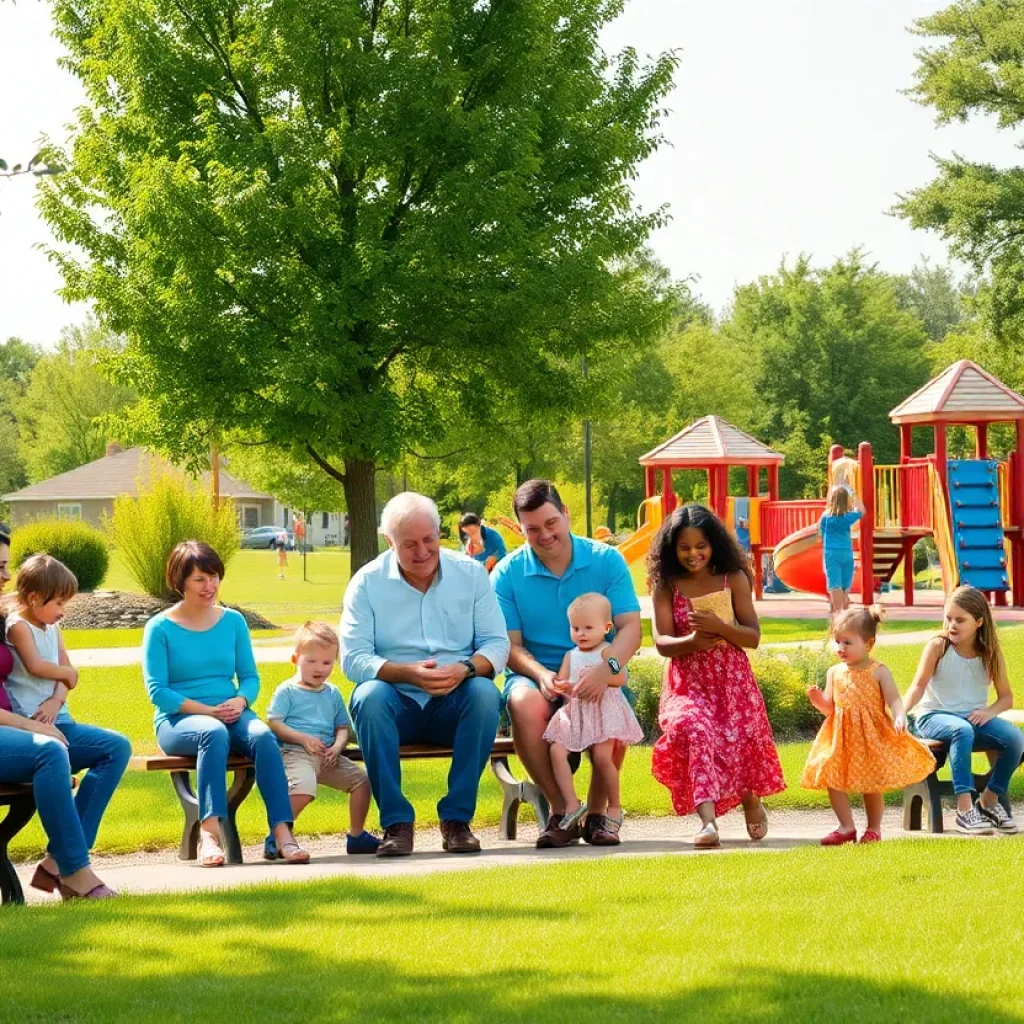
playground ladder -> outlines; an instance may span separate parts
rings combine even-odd
[[[948,477],[953,547],[957,560],[961,582],[983,591],[1007,591],[1009,587],[998,479],[998,464],[991,460],[948,460]]]

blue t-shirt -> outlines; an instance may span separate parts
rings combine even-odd
[[[591,592],[602,593],[611,602],[612,617],[641,610],[627,562],[615,548],[590,539],[572,535],[573,554],[569,567],[560,578],[550,573],[526,543],[501,561],[491,574],[491,582],[509,630],[522,632],[523,644],[535,659],[551,671],[558,671],[565,654],[574,647],[567,615],[569,605],[578,596]]]
[[[862,518],[863,513],[859,510],[854,510],[839,516],[823,515],[820,522],[820,529],[823,540],[823,552],[828,553],[852,553],[851,527]]]
[[[483,545],[483,551],[468,556],[484,565],[492,557],[500,560],[506,557],[507,551],[504,540],[497,531],[485,525],[481,525],[481,538]],[[467,554],[465,543],[462,551]]]
[[[336,729],[350,726],[350,720],[341,694],[333,684],[325,683],[318,691],[301,686],[297,678],[293,678],[281,684],[275,691],[271,699],[267,714],[268,720],[279,720],[289,727],[319,739],[328,746],[334,743]],[[289,743],[281,746],[294,746]]]

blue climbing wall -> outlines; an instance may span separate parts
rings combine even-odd
[[[960,574],[960,582],[984,591],[1007,591],[1009,587],[1006,565],[1004,539],[1000,513],[997,462],[990,460],[948,460],[948,475],[951,511],[952,537]]]

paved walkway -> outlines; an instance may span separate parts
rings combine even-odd
[[[103,880],[123,894],[136,894],[220,890],[267,882],[290,883],[345,876],[377,880],[447,873],[490,867],[516,867],[605,858],[634,858],[660,855],[701,856],[728,853],[775,853],[818,844],[820,837],[835,828],[835,820],[829,811],[794,811],[771,813],[769,837],[755,845],[746,836],[742,816],[735,812],[721,821],[722,847],[717,851],[695,851],[691,842],[696,830],[696,818],[627,818],[623,828],[623,843],[617,848],[594,848],[581,843],[563,850],[537,850],[534,846],[537,830],[535,825],[522,825],[517,841],[503,842],[494,828],[477,831],[485,850],[481,854],[456,856],[441,852],[439,831],[427,828],[416,833],[416,852],[409,858],[346,857],[341,836],[303,842],[315,859],[305,867],[263,862],[260,847],[245,848],[246,864],[211,870],[177,860],[175,850],[95,859],[94,866]],[[35,865],[23,864],[17,867],[29,904],[56,902],[57,898],[36,891],[27,886]],[[882,831],[887,842],[908,838],[902,829],[900,810],[888,808]],[[912,837],[933,840],[957,836],[949,831],[939,836],[915,832]],[[947,813],[946,828],[952,828],[952,815]],[[994,836],[988,841],[1009,841]]]

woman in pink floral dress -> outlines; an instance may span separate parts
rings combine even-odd
[[[659,724],[662,733],[653,751],[652,775],[670,790],[674,808],[679,816],[697,812],[703,826],[693,841],[696,848],[720,846],[716,817],[742,804],[749,838],[760,841],[767,833],[767,815],[760,798],[784,790],[785,783],[764,704],[744,648],[756,649],[761,635],[751,592],[750,570],[742,550],[722,522],[704,506],[693,504],[676,509],[661,527],[651,547],[649,570],[654,606],[656,647],[669,661],[660,699]]]

